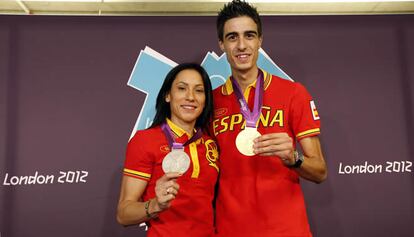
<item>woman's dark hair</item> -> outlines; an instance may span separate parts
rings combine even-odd
[[[209,124],[212,119],[213,109],[213,105],[212,86],[208,75],[204,68],[198,64],[194,63],[184,63],[178,65],[171,70],[167,75],[160,90],[156,100],[156,113],[151,128],[160,125],[167,120],[165,118],[171,118],[171,114],[170,105],[165,99],[168,94],[171,90],[173,83],[179,73],[184,70],[188,70],[188,69],[197,71],[201,76],[203,83],[204,87],[205,99],[205,105],[202,112],[196,121],[195,127],[201,127],[203,130],[203,132],[209,133]]]
[[[262,25],[261,20],[257,11],[255,7],[244,1],[238,0],[234,0],[226,4],[220,11],[217,18],[216,23],[218,37],[220,41],[223,41],[224,27],[225,22],[233,18],[245,16],[249,17],[256,23],[258,32],[258,36],[261,37],[262,35]]]

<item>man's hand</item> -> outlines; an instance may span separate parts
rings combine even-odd
[[[279,156],[282,161],[285,165],[292,165],[295,163],[294,154],[293,139],[286,133],[268,133],[270,134],[265,134],[259,137],[254,140],[254,153],[263,156]]]
[[[323,156],[319,138],[315,136],[301,139],[299,142],[302,148],[304,158],[304,162],[301,164],[300,169],[295,169],[301,177],[316,183],[321,183],[327,178],[327,167]],[[294,154],[293,139],[286,133],[269,133],[271,134],[266,134],[259,137],[254,140],[254,153],[263,156],[279,156],[285,166],[292,166],[295,162]]]

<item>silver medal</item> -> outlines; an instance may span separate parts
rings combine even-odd
[[[240,153],[246,156],[251,156],[255,155],[254,152],[253,145],[254,143],[253,140],[262,135],[257,131],[257,128],[251,127],[244,127],[246,128],[238,133],[240,134],[237,135],[235,143],[236,143],[236,146]]]
[[[185,153],[183,149],[172,149],[172,151],[167,154],[164,158],[162,162],[162,168],[164,172],[164,173],[177,172],[182,174],[186,172],[188,169],[190,165],[190,160],[189,156]]]

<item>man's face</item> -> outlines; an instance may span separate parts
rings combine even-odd
[[[256,64],[258,57],[258,51],[261,46],[262,41],[262,37],[259,37],[256,23],[249,17],[245,16],[233,18],[225,22],[223,32],[223,41],[219,40],[219,45],[222,51],[226,53],[228,62],[229,62],[233,72],[236,71],[243,73],[247,72],[251,70],[256,70],[257,67]]]

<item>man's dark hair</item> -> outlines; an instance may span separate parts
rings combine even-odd
[[[256,23],[259,37],[263,36],[262,35],[262,27],[261,20],[258,13],[256,8],[244,1],[238,0],[234,0],[224,5],[224,6],[219,13],[217,19],[216,24],[219,41],[223,41],[223,36],[224,26],[225,22],[233,18],[244,16],[249,17]]]
[[[203,83],[204,87],[205,99],[205,104],[204,108],[202,112],[196,121],[195,127],[200,127],[205,132],[209,135],[209,123],[212,121],[213,107],[212,86],[210,81],[209,76],[203,67],[198,64],[194,63],[182,63],[171,69],[169,73],[167,74],[156,100],[156,113],[151,127],[155,127],[160,125],[166,121],[166,118],[171,118],[171,112],[169,103],[165,101],[166,96],[171,90],[172,85],[178,74],[179,73],[184,70],[188,70],[188,69],[197,71],[201,76]]]

